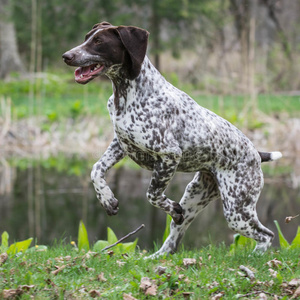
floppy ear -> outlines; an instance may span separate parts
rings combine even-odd
[[[127,51],[129,56],[128,69],[128,78],[131,80],[135,79],[139,75],[144,58],[146,54],[149,33],[145,30],[137,27],[127,26],[120,26],[115,29],[118,31],[121,40],[124,46]]]

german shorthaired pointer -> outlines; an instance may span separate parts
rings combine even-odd
[[[170,84],[155,68],[150,62],[146,54],[148,35],[146,30],[130,26],[114,26],[106,22],[95,25],[85,38],[82,44],[63,54],[64,61],[69,65],[78,67],[75,71],[75,81],[84,85],[99,75],[106,75],[112,80],[113,94],[108,101],[108,108],[114,128],[115,135],[113,141],[100,159],[93,167],[91,176],[99,201],[109,215],[115,215],[118,211],[118,201],[105,181],[105,174],[110,168],[127,155],[142,167],[152,171],[152,177],[147,193],[147,197],[151,204],[163,210],[172,216],[171,233],[159,251],[154,256],[175,252],[186,230],[197,215],[212,201],[218,198],[222,199],[224,214],[230,228],[236,232],[253,239],[257,242],[255,250],[263,252],[270,246],[274,234],[259,222],[256,211],[256,204],[263,186],[263,175],[261,169],[261,162],[275,160],[282,156],[280,152],[258,152],[248,138],[232,124],[208,110],[200,106],[190,97]],[[178,204],[167,197],[164,192],[176,171],[181,172],[196,172],[192,181],[187,185],[184,195]]]

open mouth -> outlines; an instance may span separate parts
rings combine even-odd
[[[75,70],[75,81],[78,83],[84,84],[88,82],[101,73],[104,68],[104,65],[96,64],[91,64],[93,65],[82,67],[80,67]]]

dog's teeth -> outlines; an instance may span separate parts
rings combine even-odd
[[[97,69],[101,67],[100,63],[99,65],[98,63],[96,66]]]
[[[83,75],[81,73],[80,78],[83,78]]]

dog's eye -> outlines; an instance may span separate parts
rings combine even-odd
[[[94,42],[97,46],[98,45],[102,43],[102,40],[101,39],[96,37],[95,39],[94,37]]]

